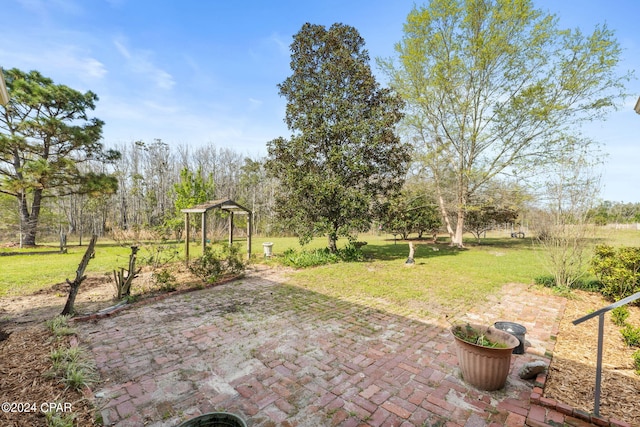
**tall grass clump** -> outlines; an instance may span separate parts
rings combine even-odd
[[[76,330],[69,326],[69,316],[60,315],[46,321],[45,324],[50,331],[55,337],[59,337],[72,335],[76,335]]]
[[[59,414],[61,413],[50,411],[52,412],[45,412],[45,419],[47,427],[73,427],[76,425],[75,421],[76,417],[75,414]]]
[[[50,378],[55,378],[59,380],[68,388],[79,390],[92,384],[97,381],[97,372],[94,364],[83,348],[75,346],[69,347],[65,344],[61,344],[59,347],[51,351],[49,358],[52,366],[44,375]],[[56,339],[61,340],[64,336],[75,335],[75,329],[69,326],[69,317],[60,315],[45,322],[47,327]],[[63,420],[52,420],[52,423],[58,421],[62,422]],[[67,343],[64,339],[63,343]]]
[[[97,378],[96,369],[91,360],[83,349],[79,347],[72,347],[66,348],[62,347],[54,350],[50,353],[50,358],[52,365],[51,369],[46,374],[46,376],[59,379],[68,388],[79,390],[96,382]]]

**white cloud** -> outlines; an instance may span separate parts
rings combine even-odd
[[[270,43],[275,44],[280,52],[282,54],[286,56],[290,56],[290,49],[289,45],[291,41],[292,41],[290,37],[288,38],[288,42],[284,40],[283,39],[279,34],[275,33],[273,33],[268,39]]]
[[[126,40],[122,37],[117,37],[113,42],[119,53],[126,59],[128,67],[132,72],[144,76],[155,83],[156,86],[162,89],[169,90],[175,85],[175,81],[172,75],[154,64],[152,60],[153,52],[146,50],[132,50],[126,46]]]
[[[147,100],[143,101],[143,105],[154,111],[159,112],[165,114],[176,114],[179,110],[177,107],[173,105],[161,104],[157,102]]]
[[[83,58],[78,64],[79,69],[83,70],[88,75],[92,77],[98,78],[102,78],[107,72],[106,67],[99,61],[93,58]]]
[[[68,45],[39,45],[32,48],[10,51],[5,51],[0,48],[0,55],[4,58],[5,66],[17,67],[27,71],[34,69],[41,71],[46,76],[50,76],[51,71],[55,70],[55,74],[68,76],[72,79],[88,82],[103,78],[107,73],[107,68],[103,63],[78,46]],[[47,68],[42,68],[44,63]]]
[[[249,98],[249,109],[252,111],[257,109],[261,107],[263,103],[263,101],[257,99],[251,98]]]
[[[113,40],[116,47],[116,48],[121,55],[127,59],[131,59],[131,55],[128,50],[124,45],[119,39]]]

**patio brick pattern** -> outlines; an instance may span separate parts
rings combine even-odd
[[[78,323],[80,342],[91,349],[103,381],[93,392],[104,425],[169,427],[201,414],[222,410],[238,414],[251,426],[445,426],[449,427],[549,425],[581,419],[560,404],[544,406],[535,382],[518,379],[517,370],[529,360],[546,360],[552,350],[565,300],[518,285],[506,285],[500,295],[478,305],[463,317],[474,322],[514,321],[526,326],[529,345],[526,354],[512,356],[512,368],[505,390],[483,393],[460,380],[452,337],[445,319],[412,319],[291,286],[257,272],[237,281],[136,306],[104,318]]]

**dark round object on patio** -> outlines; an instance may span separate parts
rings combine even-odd
[[[513,354],[524,354],[525,350],[525,340],[526,328],[522,325],[512,322],[501,321],[503,322],[495,322],[494,326],[495,328],[509,333],[519,339],[520,344],[513,350]]]
[[[182,423],[177,427],[247,427],[246,423],[237,415],[225,412],[213,412],[196,417]]]

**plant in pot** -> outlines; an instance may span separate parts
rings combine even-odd
[[[519,341],[515,336],[491,326],[484,326],[475,324],[465,323],[452,326],[451,331],[455,339],[457,356],[463,379],[468,383],[479,389],[490,391],[500,389],[504,387],[510,368],[512,350],[519,345]]]

